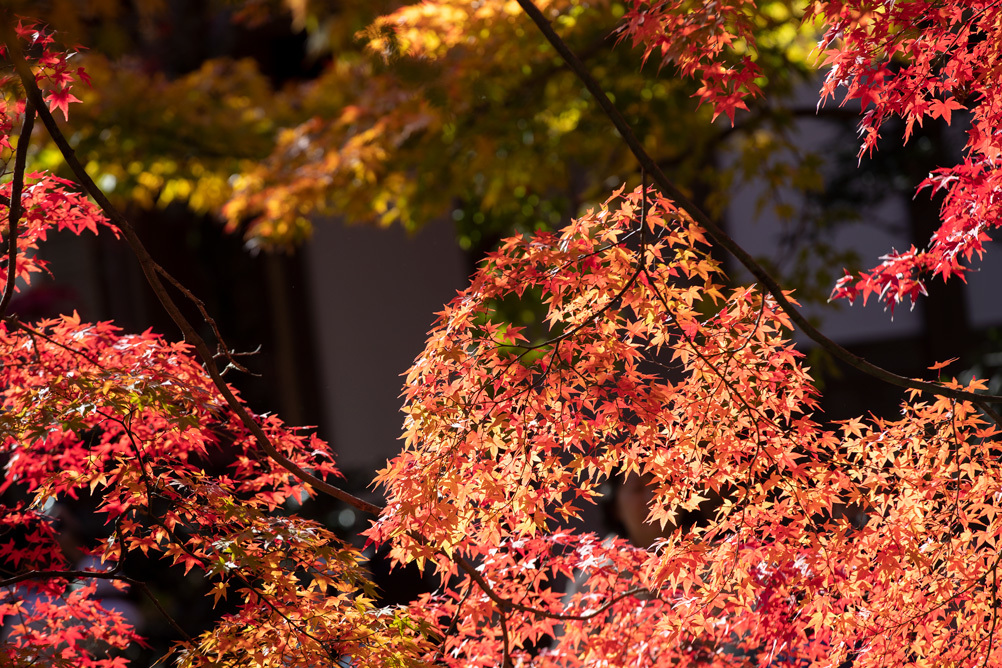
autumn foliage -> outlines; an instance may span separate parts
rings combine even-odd
[[[927,248],[888,253],[882,264],[855,280],[847,277],[839,281],[833,296],[853,299],[861,294],[864,300],[873,292],[888,305],[925,293],[925,280],[938,276],[945,280],[956,274],[962,278],[972,258],[981,258],[990,231],[999,226],[999,209],[994,194],[999,186],[998,160],[1002,152],[1002,115],[995,84],[1000,63],[999,36],[1002,9],[993,3],[890,2],[878,7],[855,7],[856,3],[819,3],[818,14],[828,26],[821,44],[824,64],[829,67],[821,96],[835,98],[839,87],[845,87],[843,101],[858,101],[862,108],[860,156],[875,149],[884,123],[895,115],[905,121],[905,142],[926,119],[952,121],[954,113],[969,112],[970,126],[963,160],[957,166],[941,168],[930,174],[920,189],[943,192],[942,223]]]
[[[711,251],[720,234],[691,203],[652,187],[620,188],[558,232],[511,237],[485,259],[468,287],[442,310],[405,382],[403,451],[375,475],[386,505],[374,508],[337,488],[338,470],[325,442],[251,410],[222,378],[213,355],[159,283],[170,279],[149,259],[128,223],[79,167],[80,186],[25,167],[34,114],[76,171],[52,111],[65,115],[81,76],[46,27],[7,17],[2,145],[10,159],[0,200],[6,219],[3,309],[17,283],[46,268],[33,252],[53,230],[121,235],[187,338],[174,344],[151,332],[127,335],[110,323],[86,323],[74,314],[30,324],[4,313],[0,339],[4,508],[0,523],[0,616],[7,630],[0,660],[5,665],[124,666],[120,650],[143,641],[120,614],[103,608],[93,595],[99,581],[152,593],[121,570],[129,555],[154,555],[207,576],[214,601],[229,605],[214,628],[195,638],[180,636],[172,659],[185,666],[449,665],[456,666],[1000,666],[998,575],[1002,529],[1002,441],[983,382],[912,381],[898,420],[865,417],[831,424],[818,409],[819,393],[789,335],[795,319],[789,293],[729,285]],[[826,26],[820,50],[829,73],[821,95],[862,106],[862,155],[874,149],[882,122],[895,114],[912,124],[971,112],[966,160],[931,176],[927,185],[944,190],[943,225],[925,250],[890,256],[880,268],[836,285],[836,297],[876,294],[889,303],[920,292],[925,275],[958,275],[997,224],[998,86],[994,86],[1001,10],[994,2],[811,2],[808,17]],[[698,80],[698,100],[732,120],[759,91],[754,39],[755,2],[634,2],[609,26],[669,72]],[[437,590],[401,608],[377,608],[360,554],[319,523],[275,510],[313,494],[330,494],[377,516],[365,535],[401,563],[415,562],[437,577]],[[400,8],[367,33],[376,44],[393,31],[393,48],[461,49],[469,22],[503,19],[516,40],[535,34],[514,3],[437,0]],[[613,475],[640,473],[654,481],[649,519],[666,530],[651,550],[567,528]],[[91,550],[93,567],[81,572],[63,556],[47,506],[79,495],[96,495],[111,538]],[[518,328],[503,314],[522,299],[544,304],[543,334]],[[344,132],[363,111],[345,107],[333,121],[316,120],[316,132]],[[266,166],[245,175],[246,207],[265,186]],[[356,169],[384,150],[358,138]],[[318,198],[329,185],[311,170],[312,180],[295,181]],[[279,149],[310,142],[303,129],[278,138]],[[559,19],[574,3],[542,3],[549,19]],[[583,574],[587,585],[565,597],[565,579]],[[426,41],[429,23],[442,29],[437,45]],[[399,181],[402,198],[414,185]]]

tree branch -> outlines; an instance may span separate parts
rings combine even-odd
[[[510,655],[510,641],[507,626],[507,614],[505,610],[499,610],[500,627],[502,634],[502,664],[503,668],[513,668]]]
[[[890,384],[942,396],[970,401],[980,407],[1002,426],[1002,418],[988,403],[1002,403],[1002,396],[975,393],[946,387],[939,384],[907,378],[881,368],[850,352],[821,333],[792,304],[776,280],[704,212],[684,195],[665,175],[657,164],[645,150],[628,123],[584,65],[554,30],[532,0],[516,0],[558,53],[579,78],[609,118],[642,167],[650,174],[658,188],[674,202],[680,209],[706,230],[713,239],[739,261],[773,296],[779,305],[801,331],[832,355],[852,367],[872,377]]]
[[[197,307],[203,319],[210,327],[217,341],[217,347],[229,364],[241,372],[250,373],[247,368],[236,360],[233,353],[226,344],[214,318],[209,314],[203,301],[197,297],[187,288],[161,266],[157,263],[156,271],[179,291],[191,302]]]
[[[650,591],[642,587],[633,587],[609,599],[598,608],[590,612],[577,615],[555,613],[515,602],[499,596],[490,585],[476,569],[474,565],[462,556],[454,556],[453,560],[478,586],[499,609],[503,614],[512,610],[560,621],[585,621],[593,618],[603,613],[619,601],[625,598],[645,593],[649,595]]]
[[[119,560],[115,567],[109,571],[54,570],[42,571],[29,571],[0,581],[0,589],[31,580],[62,578],[72,580],[86,578],[109,580],[118,580],[131,582],[131,578],[120,573],[122,560]]]
[[[17,249],[18,227],[23,211],[21,200],[23,191],[27,152],[34,123],[35,111],[33,101],[27,100],[25,108],[25,115],[16,151],[10,199],[7,203],[8,209],[8,258],[6,283],[0,305],[0,319],[5,316],[15,289],[17,269]]]
[[[992,600],[992,620],[989,632],[987,638],[987,647],[985,651],[985,659],[980,668],[986,668],[989,664],[999,613],[998,582],[998,559],[997,559],[992,571],[992,586],[991,590]]]

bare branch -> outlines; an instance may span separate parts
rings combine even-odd
[[[178,634],[188,642],[190,643],[194,641],[193,639],[164,608],[145,582],[130,579],[128,582],[132,585],[137,587],[150,601]]]
[[[186,287],[157,263],[155,269],[158,273],[178,290],[197,307],[205,322],[210,326],[217,341],[217,346],[228,363],[227,369],[231,366],[244,373],[250,373],[248,369],[238,362],[224,340],[215,320],[208,312],[203,301],[197,297]]]

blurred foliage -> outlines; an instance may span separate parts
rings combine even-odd
[[[199,69],[169,81],[161,72],[148,73],[129,63],[112,64],[105,56],[89,53],[85,64],[94,86],[78,88],[83,104],[72,108],[73,139],[76,151],[86,157],[88,169],[99,175],[99,183],[106,191],[129,199],[143,207],[164,206],[175,200],[184,200],[197,212],[219,210],[231,195],[229,175],[248,169],[269,154],[278,123],[289,116],[284,98],[271,95],[271,87],[250,60],[207,60]],[[51,170],[61,164],[61,155],[51,144],[39,156],[41,165]]]
[[[287,245],[308,238],[315,214],[337,214],[352,222],[401,225],[414,230],[435,217],[452,216],[460,244],[478,256],[503,235],[562,224],[621,184],[639,182],[634,161],[581,85],[512,2],[454,1],[437,5],[354,1],[331,3],[302,0],[53,2],[13,2],[13,8],[46,19],[68,40],[96,45],[80,57],[95,83],[69,116],[75,147],[111,195],[151,207],[185,199],[195,211],[221,211],[230,229],[242,231],[253,245]],[[775,105],[809,77],[814,28],[801,24],[801,3],[783,0],[762,3],[755,20],[758,51],[752,55],[765,73],[761,86],[769,105],[755,101],[734,127],[709,121],[710,109],[696,109],[694,82],[680,80],[670,68],[640,67],[641,53],[617,42],[617,20],[626,9],[616,1],[553,0],[542,4],[560,33],[583,58],[663,166],[714,215],[720,216],[734,175],[801,187],[816,181],[816,165],[809,161],[786,173],[762,170],[770,156],[794,150],[789,111]],[[740,169],[721,169],[716,157],[726,139],[740,153]],[[44,157],[50,166],[59,160],[51,150]]]

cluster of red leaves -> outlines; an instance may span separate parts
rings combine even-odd
[[[831,431],[811,420],[816,394],[799,356],[783,333],[789,324],[768,299],[747,288],[722,297],[719,272],[697,228],[664,199],[653,195],[646,212],[639,191],[615,197],[562,232],[510,240],[484,264],[469,287],[446,308],[406,381],[406,449],[377,477],[388,493],[388,507],[370,535],[392,542],[395,559],[433,562],[443,579],[442,591],[415,604],[412,614],[440,627],[444,641],[429,658],[457,666],[495,666],[503,654],[524,665],[841,665],[1000,665],[1002,653],[992,639],[1002,488],[999,441],[970,406],[945,400],[908,402],[902,421],[853,422]],[[690,510],[712,510],[712,521],[674,530],[653,552],[556,528],[594,498],[599,485],[616,471],[640,472],[655,481],[650,520],[673,528]],[[548,306],[549,340],[532,342],[497,317],[498,306],[531,292]],[[588,585],[572,597],[561,597],[558,577],[584,572]]]
[[[99,227],[111,229],[117,236],[117,232],[104,217],[96,206],[85,197],[69,189],[73,185],[64,179],[49,174],[33,173],[28,175],[22,196],[22,214],[18,230],[16,277],[26,283],[30,282],[31,275],[46,270],[46,262],[35,253],[50,231],[68,230],[77,235],[87,230],[97,234]],[[5,203],[10,201],[12,184],[8,182],[0,185],[0,197]],[[5,258],[0,270],[0,284],[6,283],[9,263]],[[4,204],[0,208],[5,218],[9,211],[9,207]]]
[[[123,650],[133,643],[143,642],[119,612],[103,607],[95,595],[98,580],[81,581],[74,587],[67,587],[64,581],[44,579],[34,582],[23,582],[4,589],[0,595],[0,619],[6,626],[5,645],[1,656],[5,666],[33,665],[43,660],[51,665],[112,666],[125,666],[122,657],[102,657],[110,650]],[[57,571],[69,568],[60,550],[57,533],[53,527],[53,518],[35,510],[3,507],[4,514],[0,519],[0,535],[8,539],[0,548],[0,563],[5,567]],[[20,535],[20,540],[10,540],[11,534]]]
[[[44,92],[44,98],[51,111],[59,109],[68,120],[68,104],[81,101],[70,92],[73,84],[79,80],[89,84],[88,76],[82,67],[71,67],[71,58],[74,52],[68,52],[57,44],[55,38],[42,25],[32,21],[19,20],[14,29],[16,34],[24,43],[22,48],[29,49],[33,53],[32,63],[35,74],[36,83]],[[12,110],[7,109],[6,101],[0,109],[5,118],[0,127],[0,148],[10,148],[9,142],[11,129],[7,115],[11,111],[15,114],[24,114],[24,99],[17,99]],[[16,74],[8,73],[0,77],[0,87],[5,87],[16,80]],[[0,44],[0,57],[6,56],[5,47]],[[79,51],[81,47],[76,47],[74,51]]]
[[[968,111],[971,122],[964,160],[955,167],[936,169],[920,187],[944,192],[941,225],[926,248],[886,255],[881,265],[857,277],[846,275],[837,283],[832,298],[865,299],[874,292],[890,307],[908,297],[913,301],[926,291],[922,282],[931,276],[964,276],[966,262],[983,254],[989,231],[999,226],[999,159],[1002,154],[1002,101],[997,84],[1002,60],[1002,6],[993,1],[947,2],[920,0],[909,2],[852,1],[813,2],[812,13],[828,27],[821,44],[824,64],[830,68],[822,90],[823,98],[836,97],[841,86],[845,88],[843,103],[857,99],[862,107],[860,158],[876,148],[882,125],[891,117],[900,117],[905,123],[905,142],[925,118],[952,120],[955,111]]]
[[[126,661],[116,651],[141,640],[121,615],[102,606],[94,584],[101,579],[121,588],[134,583],[120,571],[129,554],[153,555],[203,574],[216,601],[234,591],[239,601],[214,629],[177,647],[180,666],[203,666],[252,661],[258,666],[329,665],[350,656],[354,665],[384,666],[416,652],[422,643],[413,626],[391,611],[378,613],[358,553],[316,522],[276,512],[314,492],[263,452],[244,419],[248,414],[279,453],[322,480],[338,475],[329,447],[312,435],[285,426],[277,417],[239,413],[224,397],[187,344],[169,342],[150,332],[128,336],[109,323],[85,323],[76,314],[31,324],[9,317],[0,322],[0,463],[5,468],[0,495],[0,621],[5,633],[0,662],[4,665],[120,666]],[[36,253],[50,231],[67,230],[77,234],[111,226],[98,209],[63,180],[46,174],[31,174],[22,196],[16,261],[18,275],[25,279],[46,266]],[[47,507],[83,495],[99,500],[97,511],[111,536],[102,543],[82,546],[86,566],[69,562]],[[66,59],[41,32],[20,28],[18,32],[37,72],[66,91],[71,81]],[[6,131],[21,125],[22,99],[5,106]],[[11,186],[8,182],[0,215],[9,218]]]
[[[10,628],[11,635],[16,640],[4,646],[4,665],[34,665],[73,666],[99,666],[103,668],[123,667],[128,664],[121,657],[94,659],[94,652],[106,653],[109,649],[120,650],[139,640],[119,611],[105,609],[93,598],[97,582],[93,581],[73,589],[55,592],[51,594],[37,591],[27,592],[23,588],[17,591],[15,597],[5,597],[0,603],[0,612],[4,618],[17,620]],[[31,603],[25,603],[25,595]]]
[[[643,46],[645,62],[655,51],[659,53],[662,65],[673,64],[683,76],[697,79],[702,84],[696,93],[701,103],[708,103],[714,109],[714,118],[723,112],[733,124],[735,112],[740,109],[748,110],[744,98],[760,95],[760,90],[755,80],[762,73],[749,54],[735,54],[735,44],[740,41],[746,51],[755,47],[752,19],[755,0],[725,0],[718,2],[694,3],[687,0],[630,0],[621,30],[621,38],[629,37],[634,47]]]
[[[127,337],[107,323],[87,324],[68,318],[0,332],[0,356],[3,360],[3,440],[0,455],[6,466],[1,492],[14,488],[30,501],[9,509],[16,524],[49,501],[96,493],[112,536],[105,544],[91,547],[110,572],[128,553],[163,554],[187,570],[200,570],[212,583],[215,600],[234,590],[239,592],[240,608],[181,654],[185,665],[211,665],[251,651],[264,652],[257,665],[313,665],[355,652],[391,620],[376,616],[357,553],[337,540],[329,530],[303,518],[274,516],[272,511],[311,492],[281,467],[258,453],[255,439],[221,397],[185,344],[170,344],[150,333]],[[116,618],[71,585],[73,578],[51,577],[21,582],[16,590],[8,590],[0,616],[22,619],[8,640],[10,658],[42,657],[94,642]],[[47,522],[36,522],[23,539],[6,545],[0,556],[5,574],[65,569],[55,537]],[[326,445],[286,427],[276,417],[255,417],[278,449],[300,466],[322,477],[337,474]],[[18,602],[40,588],[64,611],[54,618],[48,606]],[[360,653],[376,664],[399,649],[376,644]],[[91,664],[82,650],[72,656],[76,665],[105,665],[96,656]],[[62,628],[69,619],[76,620],[75,632],[89,642],[80,642]],[[120,640],[135,638],[120,630]]]

